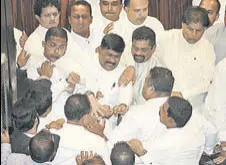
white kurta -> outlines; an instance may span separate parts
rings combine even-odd
[[[162,24],[157,18],[149,16],[147,16],[147,17],[143,23],[139,25],[135,25],[131,23],[128,19],[123,19],[116,22],[115,23],[115,27],[122,27],[120,28],[116,28],[112,30],[112,32],[118,34],[123,37],[124,40],[126,44],[131,42],[132,40],[132,34],[134,30],[142,26],[146,26],[152,29],[156,34],[158,36],[159,33],[165,30]]]
[[[221,61],[220,61],[216,67],[214,76],[213,81],[213,82],[210,87],[206,100],[205,105],[206,109],[205,109],[204,113],[209,120],[217,127],[218,131],[219,141],[226,141],[226,95],[225,91],[226,79],[226,58],[225,58]]]
[[[17,59],[17,58],[22,50],[22,49],[19,42],[20,38],[22,35],[22,31],[21,31],[18,29],[14,27],[13,30],[14,28],[14,36],[16,44],[16,52],[17,50],[16,55],[16,61]]]
[[[144,143],[144,148],[148,151],[146,155],[140,158],[147,164],[151,162],[154,164],[169,165],[198,165],[201,156],[204,150],[209,154],[213,151],[212,150],[216,143],[216,139],[215,138],[217,133],[215,127],[201,115],[193,110],[192,116],[186,125],[182,128],[173,128],[169,129],[159,136],[155,138],[150,139]]]
[[[171,70],[175,79],[174,87],[174,91],[178,91],[182,92],[183,97],[187,99],[191,99],[198,95],[201,95],[207,91],[212,79],[213,74],[215,65],[215,55],[213,47],[211,43],[203,37],[195,44],[190,44],[184,39],[181,28],[172,30],[166,31],[161,34],[157,48],[158,53],[160,61],[162,64]]]
[[[205,37],[213,44],[216,56],[216,64],[221,60],[226,57],[226,27],[224,23],[218,23],[208,28],[205,32]]]
[[[24,50],[28,52],[29,54],[38,56],[42,55],[43,50],[42,41],[46,40],[45,39],[45,35],[48,29],[43,27],[44,26],[39,25],[29,36],[25,44],[24,49]]]
[[[99,45],[100,47],[101,39],[102,41],[102,37],[99,33],[95,33],[93,29],[91,27],[90,32],[90,34],[88,38],[85,38],[77,34],[72,31],[71,32],[71,36],[73,40],[79,47],[82,52],[90,56],[94,54],[95,50]]]
[[[147,101],[143,105],[139,105],[131,106],[128,112],[124,115],[122,120],[120,124],[115,129],[109,137],[110,142],[114,143],[118,141],[127,141],[136,138],[144,142],[151,138],[153,138],[157,136],[167,129],[166,128],[160,121],[159,112],[160,108],[168,98],[167,97],[163,97],[161,98],[157,98],[151,99]]]
[[[150,58],[149,60],[143,63],[135,63],[136,77],[136,81],[134,85],[133,100],[133,104],[144,104],[146,100],[143,97],[142,92],[145,80],[145,79],[147,75],[150,71],[150,69],[154,68],[156,66],[160,66],[159,60],[155,52]]]
[[[76,155],[80,153],[80,151],[92,151],[102,156],[106,164],[109,164],[110,160],[110,153],[106,144],[105,140],[99,136],[88,131],[84,128],[80,126],[65,123],[62,129],[58,130],[50,130],[53,132],[61,136],[59,148],[63,148],[66,149],[68,154],[62,154],[61,157],[62,163],[64,159],[68,161],[68,159],[74,162],[75,160]]]

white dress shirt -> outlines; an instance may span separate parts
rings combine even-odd
[[[76,161],[75,160],[76,155],[80,153],[80,151],[92,151],[102,156],[106,164],[109,164],[110,160],[110,154],[108,148],[104,139],[99,136],[88,131],[86,129],[81,126],[65,123],[63,126],[63,128],[59,130],[55,130],[51,129],[51,133],[52,132],[61,136],[59,147],[65,149],[66,154],[64,153],[58,157],[61,161],[62,163],[66,161],[70,162],[69,159],[72,162]],[[57,160],[58,159],[54,160],[57,161]]]
[[[150,139],[144,143],[144,148],[148,151],[146,155],[140,158],[147,164],[151,162],[154,164],[169,165],[198,165],[203,151],[208,152],[206,153],[211,154],[214,147],[216,143],[216,130],[214,126],[201,115],[194,110],[193,109],[192,115],[190,119],[186,125],[182,128],[173,128],[169,129],[159,136]]]
[[[128,112],[124,115],[122,120],[120,124],[113,130],[112,134],[108,137],[111,142],[115,143],[119,141],[126,141],[130,140],[134,138],[138,139],[144,142],[153,137],[157,136],[162,133],[162,131],[166,130],[166,127],[160,122],[159,111],[160,108],[168,98],[169,97],[160,97],[162,98],[157,98],[151,99],[145,102],[145,104],[132,106],[130,107]]]
[[[45,35],[48,29],[40,25],[29,35],[29,36],[25,44],[24,49],[26,51],[30,54],[33,55],[40,56],[40,55],[43,51],[42,41],[46,40],[45,39]]]
[[[135,25],[128,20],[128,18],[126,19],[122,19],[116,22],[114,26],[117,27],[121,27],[119,28],[115,28],[111,31],[114,33],[118,34],[124,38],[125,43],[130,43],[132,40],[132,34],[134,30],[142,26],[146,26],[152,29],[155,33],[157,37],[155,38],[158,38],[158,34],[163,31],[164,31],[164,28],[162,24],[157,18],[149,16],[147,16],[147,17],[143,23],[139,25]]]
[[[204,33],[206,38],[213,44],[216,56],[216,64],[224,58],[226,57],[226,27],[224,23],[218,23],[208,28]]]
[[[205,105],[206,108],[204,112],[205,116],[217,127],[218,131],[218,135],[219,141],[226,141],[226,94],[225,90],[226,80],[226,58],[223,59],[223,60],[219,62],[215,69],[215,73],[214,75],[213,82],[210,87],[209,90],[206,100]]]
[[[94,29],[92,28],[90,28],[90,34],[88,38],[83,37],[79,35],[74,32],[73,33],[73,29],[71,32],[71,36],[74,42],[78,45],[80,49],[83,53],[83,54],[79,54],[82,55],[87,54],[91,56],[92,55],[94,54],[95,50],[98,46],[100,46],[101,41],[102,39],[102,35],[99,33],[95,33]]]
[[[184,38],[181,29],[174,29],[172,30],[166,31],[161,34],[159,38],[159,42],[157,46],[158,55],[161,63],[172,71],[173,75],[175,78],[174,91],[180,91],[185,99],[190,99],[191,103],[194,97],[200,95],[200,99],[203,93],[207,92],[209,86],[211,82],[214,70],[215,64],[215,55],[214,51],[213,46],[210,42],[203,37],[197,42],[194,44],[189,44]]]
[[[133,104],[144,104],[146,100],[143,97],[142,93],[143,87],[145,80],[145,79],[147,75],[150,71],[150,69],[154,68],[156,66],[160,66],[159,60],[156,54],[156,52],[154,52],[154,53],[150,58],[149,60],[143,63],[135,63],[136,77],[136,81],[134,85],[133,102]]]
[[[31,157],[25,154],[16,153],[12,153],[11,149],[11,145],[8,143],[2,143],[1,146],[1,165],[38,165],[36,164],[41,165],[49,165],[53,164],[51,162],[39,163],[34,162],[31,158]],[[72,163],[71,165],[73,165]]]
[[[17,58],[19,55],[22,49],[19,42],[20,38],[22,35],[22,31],[21,31],[18,29],[14,27],[13,29],[14,31],[14,36],[16,44],[16,52],[17,50],[16,55],[16,61],[17,59]]]

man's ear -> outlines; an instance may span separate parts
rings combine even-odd
[[[216,16],[215,22],[216,21],[219,19],[220,14],[218,13]]]
[[[129,9],[129,8],[124,6],[124,9],[127,14]]]
[[[151,52],[152,50],[152,54],[156,49],[156,45],[153,45],[152,48]]]
[[[177,126],[175,121],[172,117],[168,117],[170,126],[172,128],[176,128]]]
[[[38,21],[40,24],[40,17],[37,15],[35,15],[35,17]]]
[[[45,41],[42,41],[42,46],[44,49],[46,42]]]
[[[153,95],[155,92],[155,90],[153,86],[149,86],[151,87],[148,87],[146,92],[148,96],[153,96]]]

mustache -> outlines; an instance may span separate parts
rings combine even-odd
[[[138,58],[141,59],[139,58],[145,59],[145,56],[144,55],[140,55],[134,54],[134,58]]]
[[[108,64],[115,65],[117,64],[109,61],[106,61],[105,64]]]
[[[104,14],[115,14],[115,12],[107,12]]]

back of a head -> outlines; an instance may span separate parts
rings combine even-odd
[[[60,1],[56,0],[36,0],[34,4],[33,10],[34,8],[34,14],[40,16],[42,12],[42,9],[47,7],[51,7],[53,6],[57,8],[59,13],[61,10],[61,8]]]
[[[101,48],[104,49],[109,49],[119,53],[122,53],[123,52],[125,47],[125,43],[122,37],[116,34],[110,33],[111,34],[106,34],[103,38],[101,42]]]
[[[198,24],[199,23],[203,25],[203,27],[208,27],[209,25],[209,21],[208,14],[207,10],[202,8],[198,6],[195,6],[191,7],[187,8],[187,9],[184,14],[182,20],[182,22],[188,25],[194,23],[194,24]]]
[[[192,105],[186,100],[182,98],[173,96],[175,97],[170,97],[168,101],[168,106],[169,104],[168,111],[167,109],[168,116],[173,118],[175,122],[177,127],[180,128],[185,126],[185,125],[189,120],[192,114]]]
[[[51,38],[49,37],[57,37],[61,38],[66,39],[67,42],[68,40],[68,38],[66,30],[62,29],[64,28],[56,27],[52,27],[51,29],[50,27],[46,33],[45,37],[45,41],[47,41]]]
[[[51,160],[53,156],[55,151],[54,148],[54,144],[53,140],[52,135],[49,131],[45,130],[41,130],[37,135],[31,138],[29,145],[30,155],[33,161],[37,162],[38,163],[42,163],[46,162],[51,161]]]
[[[174,82],[174,77],[172,73],[173,72],[169,70],[169,69],[161,67],[155,67],[150,70],[150,74],[151,78],[150,76],[149,86],[153,86],[156,92],[166,92],[171,93],[173,88]]]
[[[87,95],[81,94],[73,94],[75,95],[71,95],[67,100],[64,107],[64,111],[65,115],[68,120],[75,120],[79,121],[84,115],[89,113],[90,111],[90,103],[88,99]]]
[[[86,160],[82,162],[82,165],[106,165],[102,157],[98,155],[93,155],[95,156],[91,159]]]
[[[27,97],[29,97],[35,101],[36,106],[36,110],[39,116],[42,116],[52,104],[52,92],[50,88],[50,86],[46,86],[42,84],[42,81],[34,81],[32,88],[28,91],[27,95],[31,95]]]
[[[135,163],[135,154],[130,147],[126,142],[119,142],[115,144],[113,149],[112,149],[110,157],[112,165],[134,165]]]
[[[37,117],[37,115],[35,107],[35,102],[32,100],[28,98],[24,98],[19,100],[13,105],[12,120],[12,122],[15,130],[16,129],[22,131],[20,132],[25,132],[33,128],[35,121],[35,120]]]
[[[133,34],[132,35],[132,42],[134,41],[138,41],[136,40],[140,41],[144,40],[147,41],[147,40],[149,41],[149,45],[152,46],[156,44],[156,35],[154,31],[150,28],[146,26],[141,26],[143,27],[140,27],[134,30]]]

